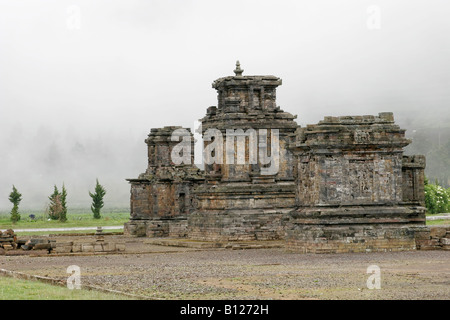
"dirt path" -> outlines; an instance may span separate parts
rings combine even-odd
[[[281,248],[236,250],[224,249],[195,250],[187,248],[168,247],[144,244],[143,240],[120,238],[127,243],[128,249],[139,250],[148,253],[138,254],[99,255],[93,256],[57,256],[34,257],[24,256],[0,257],[1,268],[19,271],[31,274],[67,279],[66,268],[71,265],[78,265],[81,269],[82,282],[89,284],[157,298],[170,299],[421,299],[450,299],[450,251],[417,251],[390,253],[329,254],[323,255],[290,253]],[[372,264],[380,267],[381,289],[367,289],[367,268]]]

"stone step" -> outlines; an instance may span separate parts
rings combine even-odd
[[[145,239],[143,243],[148,244],[166,246],[184,247],[193,248],[221,248],[237,250],[238,249],[248,249],[271,248],[280,248],[284,246],[284,241],[256,241],[240,242],[202,241],[185,239],[163,238],[153,238],[149,239]]]

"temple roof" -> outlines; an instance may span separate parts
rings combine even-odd
[[[214,81],[212,85],[213,88],[218,89],[222,87],[235,86],[278,86],[282,84],[282,80],[276,76],[270,75],[249,75],[243,76],[242,74],[244,70],[240,68],[240,64],[238,60],[236,64],[236,69],[234,70],[235,76],[230,76],[222,77]]]

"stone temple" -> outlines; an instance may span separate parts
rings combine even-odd
[[[145,141],[148,147],[148,168],[136,179],[127,179],[131,185],[131,217],[124,230],[125,234],[137,236],[182,238],[207,241],[284,240],[287,249],[302,252],[353,252],[411,250],[416,249],[415,234],[425,227],[424,188],[425,156],[405,156],[402,149],[412,142],[405,138],[405,130],[395,124],[393,114],[386,111],[377,115],[326,117],[317,124],[300,127],[295,121],[296,116],[282,110],[276,103],[276,88],[283,83],[280,78],[273,76],[244,76],[238,61],[234,75],[217,79],[211,86],[218,92],[217,106],[209,107],[200,122],[204,166],[201,170],[194,163],[194,134],[189,129],[175,126],[153,129]]]

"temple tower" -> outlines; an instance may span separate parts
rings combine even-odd
[[[295,205],[295,185],[293,155],[287,148],[298,126],[293,115],[282,110],[276,104],[276,89],[282,82],[280,78],[273,76],[244,76],[238,61],[233,76],[223,77],[213,82],[212,86],[218,92],[218,106],[208,108],[206,116],[201,119],[204,144],[205,174],[206,183],[196,188],[195,193],[198,203],[198,209],[188,218],[188,227],[189,237],[196,239],[240,240],[255,239],[278,239],[282,237],[281,214]]]

